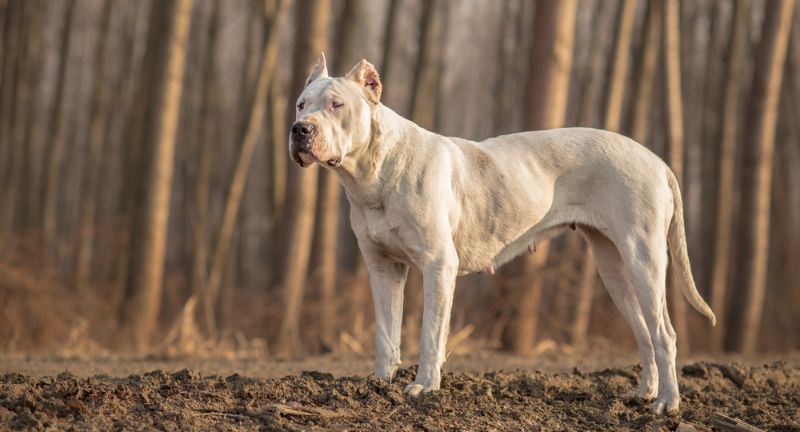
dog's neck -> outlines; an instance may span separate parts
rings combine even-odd
[[[371,135],[369,143],[356,149],[344,158],[341,165],[335,169],[351,201],[366,208],[382,208],[382,186],[387,184],[386,180],[404,169],[403,159],[388,155],[397,155],[403,153],[394,151],[395,147],[408,140],[403,139],[407,120],[382,104],[378,103],[374,108],[371,119]]]

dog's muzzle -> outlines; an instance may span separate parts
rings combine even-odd
[[[291,141],[290,152],[291,158],[303,167],[312,164],[315,158],[311,152],[310,146],[316,132],[316,128],[311,122],[298,121],[293,124],[290,137]]]
[[[319,160],[317,156],[314,152],[311,145],[313,143],[317,130],[315,125],[309,122],[302,121],[298,121],[293,124],[291,131],[290,157],[302,167],[310,166],[314,162]],[[336,168],[341,165],[341,159],[334,158],[326,161],[326,163],[329,167]]]

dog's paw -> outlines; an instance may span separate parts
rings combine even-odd
[[[670,397],[663,396],[659,396],[653,403],[651,406],[651,410],[654,414],[659,415],[672,415],[677,413],[679,409],[679,397],[675,396],[676,397],[668,396]]]
[[[375,376],[379,379],[384,380],[388,382],[392,381],[398,368],[397,366],[392,366],[386,365],[388,366],[377,366],[375,370]]]
[[[421,384],[415,382],[406,386],[403,391],[406,397],[412,400],[419,400],[423,395],[431,392],[439,388],[433,388],[433,386],[425,386]]]
[[[655,399],[657,394],[657,388],[654,386],[640,385],[638,390],[632,390],[622,395],[623,399],[627,400],[636,399],[640,399],[646,401],[651,401]]]

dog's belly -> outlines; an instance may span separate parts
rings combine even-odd
[[[537,244],[562,232],[569,226],[569,222],[562,222],[554,225],[548,221],[539,221],[534,225],[519,229],[519,234],[508,240],[495,237],[487,236],[485,241],[461,241],[456,244],[460,262],[458,274],[463,275],[487,270],[490,266],[499,267],[518,255],[529,252],[534,253]],[[533,215],[529,220],[537,220]]]

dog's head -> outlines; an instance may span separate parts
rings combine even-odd
[[[306,81],[306,86],[296,102],[296,120],[290,131],[289,148],[291,158],[303,167],[311,166],[315,161],[332,168],[340,166],[344,158],[356,150],[368,144],[371,138],[371,122],[373,110],[380,101],[382,87],[378,73],[368,61],[362,59],[345,77],[333,78],[328,76],[324,54],[320,54],[318,61]]]

